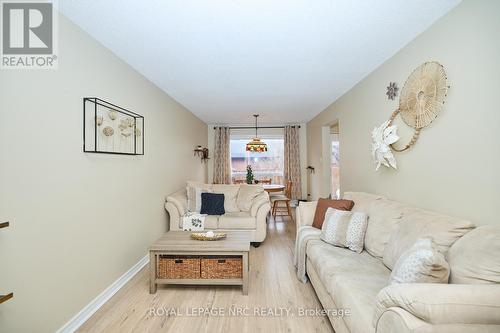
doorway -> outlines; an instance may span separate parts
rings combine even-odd
[[[322,154],[321,158],[322,168],[321,177],[322,179],[320,197],[327,198],[337,199],[341,197],[340,178],[340,145],[339,122],[338,120],[329,124],[322,126]]]
[[[331,150],[330,148],[331,154],[331,163],[330,167],[331,171],[330,173],[331,177],[330,182],[330,194],[331,198],[336,199],[340,199],[340,157],[339,153],[340,143],[338,129],[338,125],[336,125],[331,127],[330,142]]]

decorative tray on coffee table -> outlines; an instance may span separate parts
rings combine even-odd
[[[207,233],[201,232],[197,232],[195,233],[191,233],[191,238],[202,241],[213,241],[222,239],[226,238],[227,234],[222,232],[205,232]]]

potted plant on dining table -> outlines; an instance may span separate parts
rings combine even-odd
[[[246,176],[246,180],[247,184],[251,184],[250,185],[254,183],[254,177],[252,167],[249,165],[247,165],[246,172],[247,170]]]

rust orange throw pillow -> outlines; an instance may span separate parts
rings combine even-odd
[[[316,228],[321,229],[325,218],[325,214],[328,208],[333,208],[339,210],[350,211],[353,207],[355,203],[351,200],[346,200],[342,199],[338,200],[320,198],[318,201],[314,217],[312,226]]]

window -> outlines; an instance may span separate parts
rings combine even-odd
[[[252,153],[246,151],[246,145],[251,139],[250,137],[245,139],[239,138],[231,138],[231,158],[232,180],[242,180],[246,179],[246,169],[247,165],[251,165],[254,175],[254,179],[259,180],[271,179],[273,184],[283,184],[284,157],[284,142],[283,138],[274,137],[270,138],[262,137],[261,138],[268,146],[268,151],[264,153]]]

